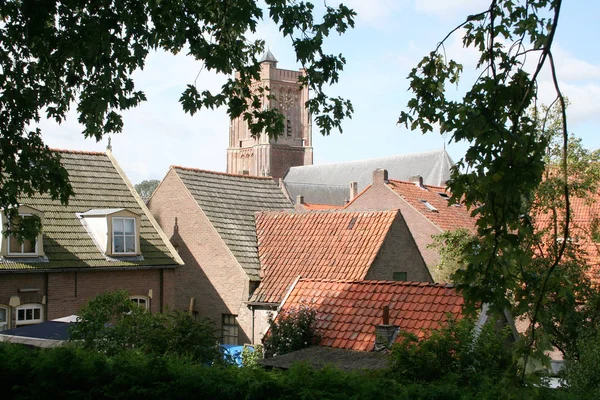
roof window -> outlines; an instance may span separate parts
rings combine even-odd
[[[443,198],[448,200],[450,197],[447,193],[443,192],[438,192],[439,193],[437,194]]]
[[[423,203],[430,211],[435,212],[439,212],[437,208],[436,208],[426,200],[422,199],[418,200]]]

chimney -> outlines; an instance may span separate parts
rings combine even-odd
[[[388,349],[394,342],[397,336],[399,330],[397,326],[389,324],[389,306],[384,306],[382,312],[383,316],[381,325],[376,325],[375,330],[375,342],[374,351],[380,351]]]
[[[424,189],[423,177],[419,175],[415,175],[417,176],[413,176],[408,180],[411,182],[415,183],[416,186]]]
[[[355,181],[351,182],[350,183],[350,196],[349,198],[351,202],[358,194],[357,182]]]
[[[249,170],[242,170],[242,175],[244,175],[248,176],[249,174]]]
[[[296,198],[296,204],[304,204],[304,199],[303,195],[298,195]]]
[[[384,184],[388,183],[388,171],[385,169],[376,169],[373,173],[373,185],[380,184]]]

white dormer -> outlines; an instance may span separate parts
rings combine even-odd
[[[83,213],[77,214],[99,248],[108,256],[135,256],[140,255],[140,241],[139,236],[141,219],[140,215],[129,210],[121,208],[119,209],[93,209]]]
[[[42,233],[41,230],[37,237],[34,241],[30,240],[25,240],[21,242],[13,235],[6,237],[2,234],[1,239],[0,253],[3,257],[10,258],[18,258],[39,257],[44,255],[43,246]],[[22,219],[31,218],[36,215],[41,219],[43,228],[44,222],[44,212],[29,206],[21,205],[18,212],[18,217],[13,219],[12,224],[17,225]],[[9,223],[7,215],[4,213],[0,214],[2,230],[4,233],[9,227]]]

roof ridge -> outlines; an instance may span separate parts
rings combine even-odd
[[[365,214],[374,215],[378,214],[385,215],[390,215],[399,213],[401,211],[398,209],[382,210],[351,210],[343,208],[338,209],[311,210],[297,211],[299,210],[274,210],[258,211],[254,214],[278,214],[301,215],[306,215],[328,213],[351,214]]]
[[[396,179],[388,179],[388,182],[398,183],[405,184],[410,184],[415,185],[415,182],[408,181]],[[441,189],[446,190],[446,187],[434,185],[423,184],[424,187],[427,188],[437,188]]]
[[[320,278],[304,278],[300,277],[299,281],[306,282],[322,282],[343,283],[364,284],[368,284],[372,285],[377,284],[390,284],[404,286],[416,286],[441,287],[455,287],[452,283],[425,282],[417,281],[405,281],[383,280],[378,280],[342,279]]]
[[[211,174],[245,178],[265,180],[273,180],[273,178],[269,176],[264,177],[247,175],[239,174],[235,174],[217,171],[204,170],[202,169],[172,165],[169,167],[172,169],[178,169],[186,171],[203,173],[207,173]]]
[[[101,155],[105,156],[107,154],[104,152],[80,150],[62,149],[56,148],[49,148],[50,151],[64,153],[72,154],[93,155]]]

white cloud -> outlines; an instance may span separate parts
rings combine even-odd
[[[408,3],[408,0],[344,0],[343,3],[357,13],[357,18],[359,21],[363,21],[371,25],[377,26],[381,26],[381,24],[387,22],[390,16]]]

